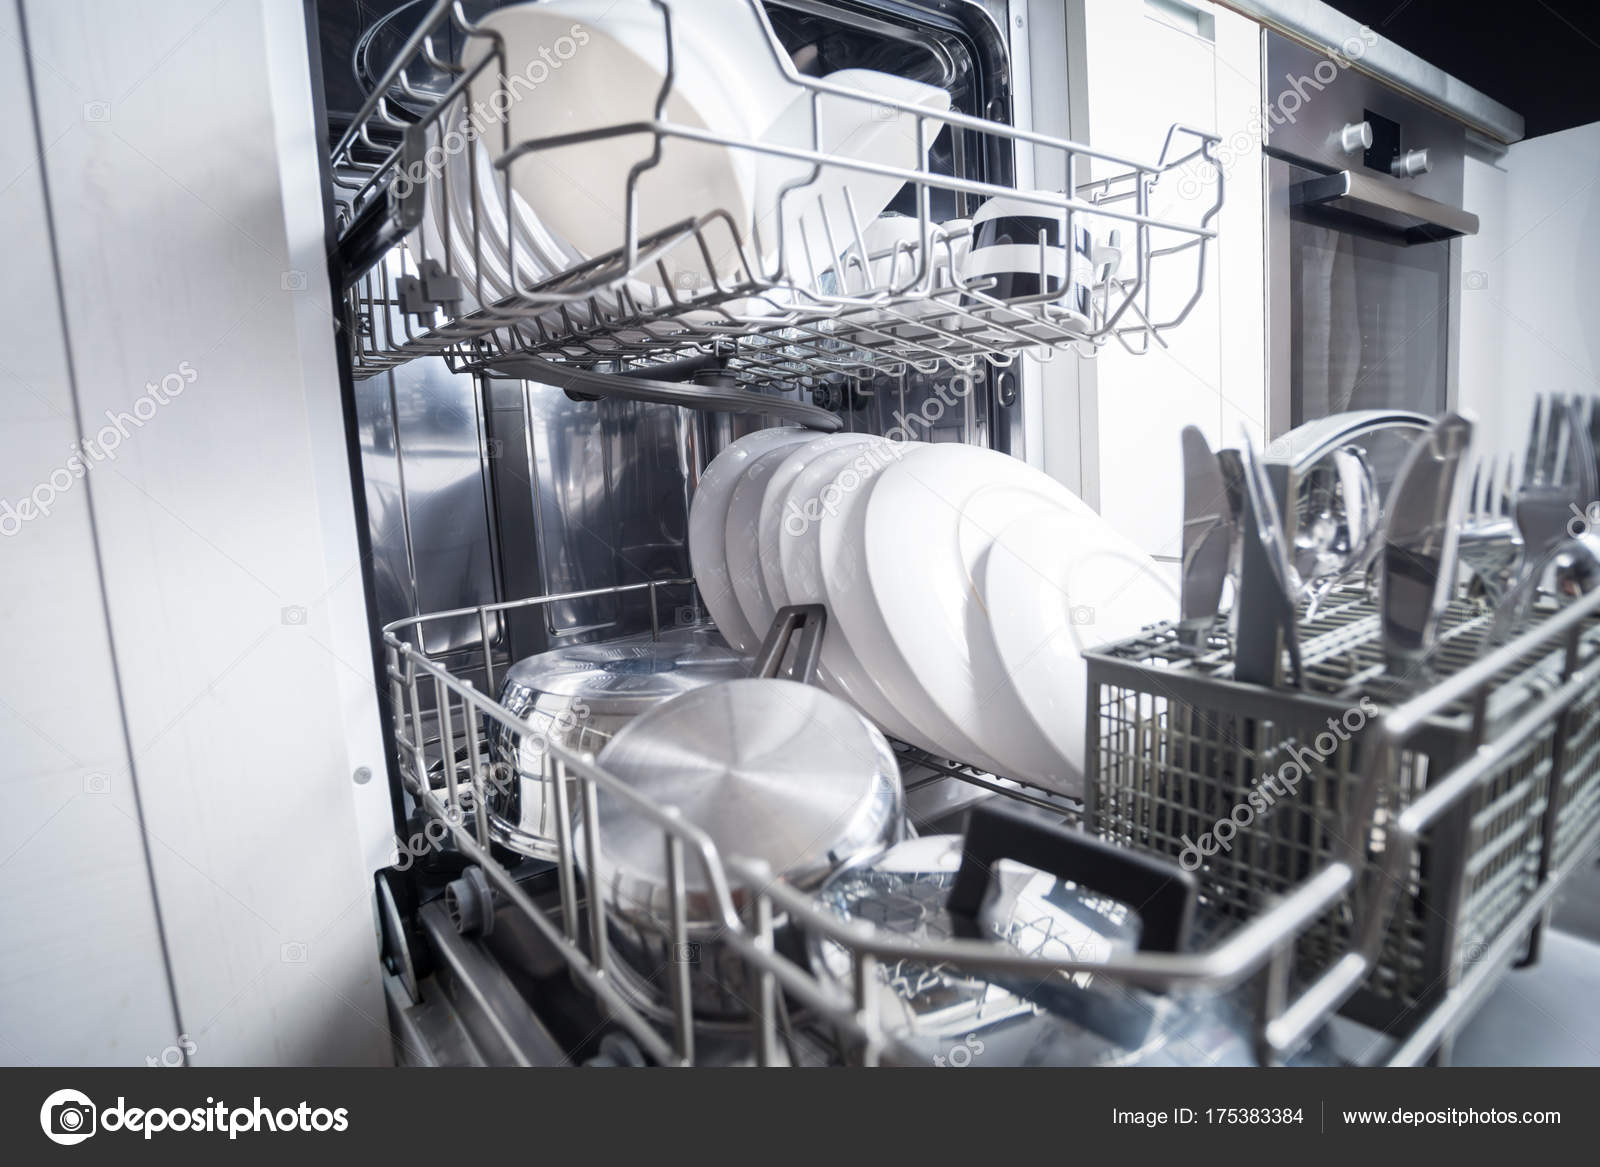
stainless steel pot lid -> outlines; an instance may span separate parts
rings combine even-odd
[[[618,733],[597,758],[599,765],[660,805],[672,806],[709,835],[721,854],[766,862],[774,874],[801,888],[814,888],[839,867],[863,861],[900,839],[903,823],[903,793],[894,756],[882,734],[844,701],[814,687],[777,679],[743,679],[709,685],[679,696],[636,719]],[[599,882],[609,902],[620,911],[667,919],[665,838],[662,831],[624,801],[601,790],[598,799],[601,851]],[[692,920],[711,917],[704,867],[689,854],[685,872]]]
[[[562,648],[520,660],[508,670],[502,688],[503,698],[513,698],[519,690],[581,699],[597,712],[611,713],[638,712],[706,683],[749,675],[736,654],[703,638],[667,640],[581,645]]]

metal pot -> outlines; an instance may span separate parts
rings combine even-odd
[[[492,722],[489,734],[494,765],[490,783],[489,820],[495,840],[519,853],[548,861],[555,860],[555,801],[545,766],[546,743],[553,741],[591,760],[624,726],[643,713],[680,694],[705,685],[748,675],[748,668],[729,648],[703,636],[572,646],[526,658],[510,668],[500,689],[499,704],[528,723],[525,731],[514,733]]]
[[[685,693],[631,722],[600,754],[597,763],[661,806],[673,806],[711,838],[721,854],[766,862],[775,877],[803,890],[815,889],[837,871],[865,862],[901,839],[904,829],[904,796],[894,755],[880,731],[842,700],[814,687],[787,680],[757,678],[724,682]],[[691,855],[686,860],[684,893],[690,948],[674,952],[663,832],[621,800],[602,791],[597,799],[601,857],[590,877],[591,893],[602,896],[609,910],[616,955],[644,997],[666,1000],[671,961],[690,961],[694,1011],[707,1018],[735,1018],[746,1012],[746,968],[717,943],[722,929],[703,866]],[[743,904],[745,888],[732,887],[736,906]]]

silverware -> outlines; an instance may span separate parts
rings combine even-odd
[[[1221,465],[1198,428],[1191,425],[1183,429],[1181,438],[1184,467],[1184,512],[1179,641],[1191,651],[1203,650],[1216,619],[1224,585],[1229,575],[1237,529]]]
[[[1242,451],[1245,505],[1240,526],[1241,550],[1238,583],[1232,620],[1235,649],[1235,678],[1241,682],[1277,686],[1282,683],[1281,669],[1284,652],[1289,654],[1294,685],[1302,683],[1303,674],[1294,604],[1295,586],[1274,482],[1246,433]],[[1287,480],[1290,472],[1286,465],[1273,468]]]
[[[1385,515],[1379,566],[1380,619],[1388,673],[1406,677],[1423,669],[1436,641],[1439,621],[1455,590],[1460,503],[1457,479],[1471,443],[1473,424],[1458,414],[1446,414],[1414,445],[1396,480]]]
[[[1293,565],[1298,586],[1295,598],[1310,597],[1303,619],[1312,620],[1326,596],[1347,579],[1366,572],[1376,551],[1376,537],[1381,515],[1375,477],[1361,447],[1348,446],[1333,449],[1296,476],[1295,494],[1298,512],[1293,550]]]
[[[1597,490],[1592,408],[1587,414],[1572,400],[1542,393],[1536,397],[1524,461],[1524,476],[1514,500],[1515,521],[1525,546],[1520,570],[1500,599],[1483,643],[1490,647],[1505,642],[1526,618],[1542,583],[1562,548],[1572,537],[1570,526],[1575,516],[1581,520]],[[1566,549],[1581,561],[1585,549],[1578,547]]]
[[[1541,393],[1535,400],[1535,413],[1527,450],[1524,479],[1515,499],[1515,519],[1524,539],[1530,562],[1542,562],[1547,552],[1564,538],[1572,507],[1586,504],[1579,445],[1577,423],[1569,404]]]
[[[1232,541],[1229,565],[1229,578],[1233,582],[1236,595],[1241,548],[1240,535],[1246,503],[1245,470],[1242,458],[1238,450],[1233,448],[1225,448],[1217,451],[1217,459],[1226,489],[1230,516],[1234,527],[1234,537]]]
[[[1480,459],[1474,473],[1462,522],[1458,550],[1460,561],[1473,573],[1475,589],[1491,607],[1498,606],[1518,574],[1524,559],[1524,543],[1517,525],[1511,517],[1513,468],[1509,458],[1491,454]]]

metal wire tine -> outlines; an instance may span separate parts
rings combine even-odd
[[[458,796],[453,718],[450,706],[449,691],[441,677],[435,675],[433,679],[436,699],[436,715],[439,725],[442,765],[446,781],[447,804],[453,812],[459,812],[461,808]]]
[[[469,750],[469,783],[472,794],[473,810],[478,841],[481,846],[488,847],[490,842],[487,815],[487,795],[485,790],[483,754],[480,737],[479,718],[472,708],[470,702],[463,702],[463,711]],[[469,690],[475,688],[470,680],[463,680],[462,684]]]
[[[435,29],[424,35],[421,50],[422,60],[430,67],[446,73],[459,73],[460,69],[455,62],[439,55],[435,49],[433,43]]]
[[[572,822],[565,763],[560,758],[552,758],[547,752],[541,761],[541,774],[545,781],[552,783],[551,791],[555,805],[555,823],[559,894],[562,910],[563,930],[568,940],[576,943],[578,936],[578,917]],[[591,886],[596,882],[591,874]]]
[[[757,1052],[759,1065],[770,1066],[777,1064],[777,986],[773,975],[765,965],[758,965],[756,969],[757,992],[756,1001],[758,1029]],[[773,910],[771,899],[760,891],[754,895],[755,941],[762,950],[770,954],[774,949]]]
[[[691,965],[685,958],[688,943],[687,904],[683,841],[677,834],[666,832],[667,881],[670,932],[673,949],[669,969],[675,1049],[684,1063],[692,1065],[695,1057],[692,1003]],[[677,815],[676,808],[670,808],[672,814]]]
[[[591,958],[598,969],[605,970],[609,967],[608,952],[607,911],[601,877],[601,848],[597,792],[594,781],[580,773],[580,798],[582,802],[586,860],[589,873],[587,903],[590,928],[590,946]]]

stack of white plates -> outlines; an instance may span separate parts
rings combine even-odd
[[[899,442],[858,434],[817,435],[797,428],[761,430],[734,443],[707,468],[691,509],[689,539],[693,568],[705,604],[731,646],[745,655],[756,652],[779,607],[820,602],[829,613],[818,678],[892,735],[936,753],[1069,793],[1081,792],[1085,747],[1086,669],[1081,652],[1176,615],[1176,595],[1152,561],[1061,484],[1012,457],[970,445]]]

